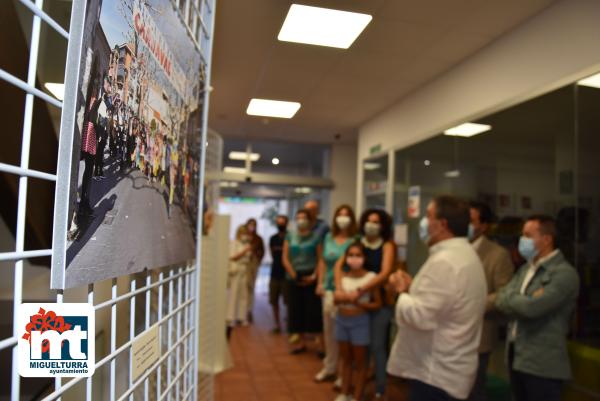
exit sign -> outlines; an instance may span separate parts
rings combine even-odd
[[[377,144],[377,145],[372,146],[369,151],[370,156],[371,155],[382,152],[381,151],[381,144]]]

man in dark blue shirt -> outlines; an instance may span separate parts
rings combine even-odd
[[[278,232],[271,237],[269,243],[272,260],[272,264],[269,288],[269,300],[273,310],[275,325],[272,333],[280,333],[281,329],[279,307],[279,299],[281,296],[287,305],[287,296],[285,275],[285,271],[282,262],[283,247],[287,232],[288,219],[287,216],[280,215],[276,217],[276,224]]]

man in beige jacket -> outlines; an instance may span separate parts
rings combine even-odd
[[[491,210],[487,204],[480,202],[471,202],[470,209],[471,224],[469,228],[469,238],[483,265],[486,281],[488,294],[479,350],[479,364],[475,383],[469,397],[469,401],[482,401],[486,399],[486,373],[490,355],[498,339],[498,322],[499,312],[495,309],[494,304],[498,290],[509,282],[513,275],[514,269],[509,253],[503,247],[488,239],[486,235],[493,217]]]

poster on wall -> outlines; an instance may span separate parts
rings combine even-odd
[[[420,186],[410,186],[408,192],[408,208],[407,213],[409,218],[416,218],[420,217],[420,208],[421,193]]]
[[[195,258],[198,211],[198,176],[201,160],[202,89],[204,85],[204,65],[199,51],[171,0],[87,0],[87,2],[74,2],[65,83],[65,97],[61,124],[52,265],[52,288],[69,288],[144,270],[188,262]]]

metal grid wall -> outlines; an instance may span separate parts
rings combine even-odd
[[[212,382],[205,378],[198,382],[198,332],[197,327],[200,290],[200,246],[199,242],[196,261],[193,265],[147,271],[141,274],[113,279],[110,285],[110,297],[104,301],[95,295],[98,284],[88,285],[87,294],[68,301],[94,303],[97,323],[101,314],[110,317],[110,330],[107,351],[97,354],[96,371],[93,377],[67,380],[55,379],[54,385],[42,400],[69,399],[84,399],[90,401],[99,393],[101,399],[116,400],[198,400],[198,393],[211,393]],[[36,97],[54,107],[62,108],[62,102],[36,88],[41,25],[45,23],[67,41],[70,35],[43,10],[43,0],[18,0],[31,14],[32,20],[27,77],[24,81],[0,68],[0,79],[25,91],[20,165],[0,164],[0,172],[16,175],[19,180],[16,234],[16,244],[13,252],[0,252],[0,261],[14,262],[13,323],[13,337],[0,338],[0,351],[12,348],[12,367],[3,371],[11,375],[10,401],[22,400],[21,379],[17,371],[18,358],[17,345],[19,330],[16,324],[18,307],[23,300],[23,277],[24,261],[31,258],[52,255],[52,249],[25,250],[27,209],[35,206],[27,202],[27,191],[30,177],[56,183],[56,174],[29,169],[34,103]],[[206,68],[205,89],[209,87],[215,0],[171,0],[201,53]],[[131,344],[137,336],[157,326],[159,327],[160,359],[140,377],[133,380],[131,370]],[[206,140],[209,90],[204,90],[203,110],[202,143]],[[128,325],[129,338],[125,341],[118,341],[117,334],[126,331]],[[56,291],[56,302],[63,302],[64,291]],[[123,292],[119,283],[124,278],[130,285]],[[97,378],[108,370],[107,381]],[[203,182],[204,168],[202,164],[199,179]],[[203,146],[201,159],[205,161],[206,151]],[[203,200],[203,189],[201,184],[199,198]],[[0,7],[11,7],[13,4],[4,4]]]

